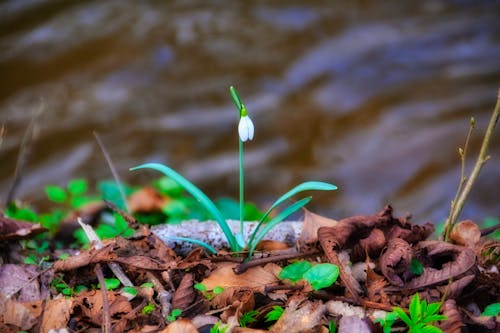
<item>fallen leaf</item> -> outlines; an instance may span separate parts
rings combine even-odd
[[[73,304],[73,300],[70,298],[62,297],[55,299],[49,300],[46,302],[41,324],[40,331],[42,333],[48,333],[52,329],[57,329],[55,330],[66,328],[68,324]]]
[[[31,238],[43,232],[48,230],[39,224],[30,222],[13,219],[0,215],[0,241],[6,241],[24,239]]]
[[[232,269],[238,264],[234,263],[221,263],[218,268],[211,272],[210,276],[204,279],[201,283],[205,285],[209,291],[218,286],[223,288],[234,287],[253,289],[263,288],[268,285],[276,283],[279,281],[277,277],[274,273],[276,271],[275,264],[268,264],[264,267],[258,266],[249,268],[246,272],[236,275]]]
[[[298,300],[291,300],[284,312],[277,322],[271,327],[270,332],[277,333],[285,332],[288,333],[296,333],[307,332],[317,327],[321,324],[321,320],[325,311],[325,305],[319,302],[314,302],[306,301],[300,308]]]
[[[11,296],[14,294],[19,292],[18,301],[23,302],[36,301],[42,299],[38,279],[32,279],[39,274],[35,265],[27,265],[21,264],[17,265],[13,264],[5,264],[0,267],[0,291],[7,296]]]
[[[438,325],[441,330],[445,333],[462,333],[462,327],[465,326],[463,322],[460,314],[456,306],[456,302],[452,299],[447,299],[443,304],[441,310],[442,314],[448,318],[443,321]]]
[[[188,273],[183,276],[181,281],[179,285],[175,291],[172,301],[172,308],[174,309],[178,308],[179,309],[184,310],[190,305],[191,305],[196,297],[196,293],[193,287],[193,281],[194,277],[192,273]]]
[[[318,241],[318,232],[319,228],[324,227],[331,227],[337,225],[338,221],[313,213],[306,209],[304,209],[304,218],[302,231],[298,239],[298,243],[302,245],[305,244],[310,244]]]
[[[344,316],[340,319],[338,327],[339,332],[346,332],[367,333],[371,333],[372,331],[369,325],[366,321],[362,319],[357,316]]]
[[[24,304],[14,300],[7,298],[4,294],[0,293],[0,322],[9,325],[13,325],[20,328],[22,330],[28,330],[32,328],[38,321],[38,316],[34,316],[31,310],[26,306]]]
[[[272,240],[262,240],[257,244],[256,249],[258,251],[265,251],[267,252],[281,250],[285,250],[289,248],[288,244],[283,242]]]
[[[166,203],[169,202],[170,199],[162,195],[157,191],[153,188],[149,186],[145,186],[135,192],[129,196],[128,201],[129,210],[133,213],[140,212],[145,212],[149,213],[154,212],[161,212]]]
[[[160,333],[198,333],[198,330],[194,324],[188,319],[182,318],[184,319],[179,319],[170,324],[164,329],[159,332]]]
[[[451,242],[455,243],[455,244],[463,246],[474,247],[478,244],[481,237],[481,231],[476,223],[470,220],[462,221],[455,225],[450,234],[450,238]]]
[[[404,274],[410,272],[410,266],[413,255],[412,247],[404,240],[399,238],[394,238],[389,241],[386,251],[381,256],[379,262],[381,271],[388,281],[392,284],[399,287],[403,287],[405,283]]]

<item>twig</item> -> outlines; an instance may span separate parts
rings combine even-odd
[[[3,142],[5,133],[5,128],[3,124],[0,129],[0,148]]]
[[[97,132],[93,132],[95,138],[104,156],[112,174],[114,179],[117,184],[119,192],[124,204],[125,208],[127,212],[130,212],[126,198],[123,188],[122,182],[121,182],[118,174],[110,157],[110,156],[102,142]]]
[[[35,138],[35,127],[38,117],[42,114],[46,107],[45,102],[42,100],[38,109],[34,111],[32,117],[28,126],[25,132],[22,140],[20,145],[18,157],[16,162],[16,166],[12,183],[6,196],[5,203],[8,204],[13,201],[14,196],[17,189],[21,181],[22,173],[27,160],[30,153],[31,147]],[[2,138],[3,136],[3,126],[2,128]]]
[[[495,232],[495,231],[500,229],[500,224],[496,224],[498,225],[494,225],[494,226],[482,229],[481,230],[481,236],[485,236],[490,234],[491,233]]]
[[[103,322],[101,327],[104,333],[110,333],[112,332],[111,327],[111,320],[109,303],[106,286],[105,287],[105,282],[101,266],[98,262],[95,267],[95,272],[96,274],[101,287],[101,291],[103,300],[103,310],[102,308],[103,314]]]
[[[313,255],[320,252],[317,250],[312,250],[312,251],[301,253],[295,253],[280,255],[272,256],[264,258],[256,259],[248,262],[242,263],[233,268],[234,274],[241,274],[247,271],[249,268],[262,265],[273,262],[292,259],[305,257]]]
[[[478,157],[473,169],[464,186],[461,190],[456,200],[454,200],[453,208],[445,224],[444,233],[444,240],[447,241],[451,230],[457,221],[467,198],[482,168],[489,158],[488,151],[489,143],[500,114],[500,89],[498,92],[497,101],[483,139]]]

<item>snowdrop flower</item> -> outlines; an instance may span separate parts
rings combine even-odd
[[[239,135],[242,142],[246,142],[248,140],[252,140],[254,135],[254,126],[252,121],[248,115],[246,109],[242,106],[240,121],[239,120],[238,131]]]

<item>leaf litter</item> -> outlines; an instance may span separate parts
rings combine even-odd
[[[245,261],[245,254],[235,255],[222,248],[216,255],[209,255],[199,247],[187,254],[175,252],[145,226],[138,228],[134,236],[127,238],[117,237],[103,242],[101,247],[71,252],[69,257],[58,260],[52,252],[48,262],[37,266],[20,263],[18,240],[32,238],[43,230],[35,224],[1,217],[2,261],[0,268],[0,332],[58,332],[64,329],[69,332],[99,332],[105,315],[111,319],[111,332],[208,332],[215,327],[227,332],[328,332],[328,323],[335,322],[340,332],[381,332],[381,327],[374,319],[381,318],[395,306],[407,308],[415,292],[429,303],[443,301],[441,312],[449,318],[437,324],[445,332],[459,332],[464,328],[480,332],[495,332],[500,328],[498,317],[481,317],[480,309],[498,301],[500,293],[498,266],[499,241],[485,240],[474,221],[459,222],[451,235],[452,243],[428,239],[434,229],[431,223],[413,224],[408,216],[394,218],[392,206],[386,206],[379,214],[356,216],[335,220],[306,211],[301,234],[294,245],[285,249],[284,243],[264,242],[255,257]],[[314,288],[308,280],[279,278],[283,267],[301,261],[314,268],[320,264],[335,264],[338,268],[339,278],[333,283]],[[118,264],[133,285],[134,295],[127,297],[121,287],[108,290],[99,289],[95,269],[101,267],[105,278],[114,278],[113,272],[106,264]],[[146,191],[137,198],[134,209],[144,211],[157,209],[159,200],[156,194]],[[279,317],[266,322],[266,316],[277,307],[284,310]],[[169,318],[175,308],[181,311],[179,317]],[[54,279],[67,288],[63,290],[54,285]],[[242,325],[241,319],[249,317],[252,312],[252,319]],[[76,291],[79,286],[86,286],[82,291]],[[415,261],[420,269],[415,269]]]

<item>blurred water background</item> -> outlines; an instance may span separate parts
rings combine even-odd
[[[16,196],[43,205],[43,184],[64,184],[71,178],[83,177],[95,182],[112,176],[91,132],[98,131],[122,178],[131,184],[144,185],[158,174],[127,171],[132,166],[151,161],[167,163],[195,182],[212,197],[227,196],[237,197],[237,113],[227,92],[230,85],[236,85],[256,125],[254,141],[246,145],[247,199],[263,207],[300,181],[321,180],[338,184],[340,191],[314,194],[311,210],[336,218],[379,211],[386,203],[392,203],[399,213],[412,212],[416,221],[445,219],[459,179],[460,166],[457,150],[464,143],[470,116],[474,116],[478,127],[466,165],[471,167],[495,102],[500,82],[500,1],[207,1],[199,0],[147,1],[8,0],[0,2],[0,121],[7,133],[0,151],[0,194],[4,196],[12,180],[19,146],[32,114],[43,99],[48,107],[37,123],[37,135]],[[497,127],[491,149],[491,155],[466,206],[463,217],[478,219],[488,216],[500,216],[500,131]]]

